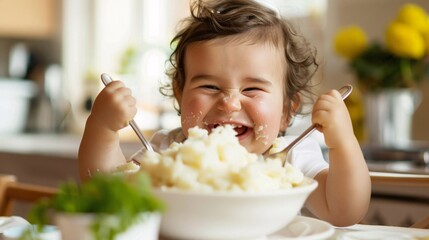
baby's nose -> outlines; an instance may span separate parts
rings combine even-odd
[[[241,110],[241,104],[239,95],[236,93],[231,93],[227,94],[224,94],[224,95],[220,100],[218,104],[218,109],[229,113],[232,112]]]

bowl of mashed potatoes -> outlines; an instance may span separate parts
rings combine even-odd
[[[153,185],[155,194],[167,204],[167,209],[162,217],[161,228],[161,235],[168,238],[179,239],[259,239],[271,234],[283,228],[298,215],[307,198],[317,187],[317,181],[304,177],[301,171],[288,164],[283,167],[281,159],[264,159],[247,151],[239,142],[232,127],[227,125],[216,128],[210,134],[205,130],[198,128],[190,128],[188,137],[183,143],[174,143],[168,148],[159,153],[153,152],[146,152],[139,160],[140,164],[140,170],[149,175]]]

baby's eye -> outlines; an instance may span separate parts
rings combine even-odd
[[[258,87],[248,87],[242,90],[242,94],[248,97],[253,97],[260,96],[258,95],[265,93],[263,92],[267,92],[262,88]]]
[[[201,88],[211,90],[219,90],[219,88],[217,86],[213,85],[203,85],[199,87]]]
[[[248,87],[250,88],[245,88],[243,91],[249,92],[254,91],[264,91],[260,88],[256,87]]]

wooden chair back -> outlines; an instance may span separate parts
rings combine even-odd
[[[0,216],[8,216],[12,215],[13,211],[13,206],[15,202],[21,202],[34,203],[44,198],[49,198],[54,196],[57,192],[56,188],[32,184],[22,183],[18,182],[15,176],[11,175],[0,175]]]

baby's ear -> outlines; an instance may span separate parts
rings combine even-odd
[[[292,117],[288,115],[290,114],[289,113],[288,108],[289,108],[287,104],[285,104],[283,108],[283,112],[280,124],[280,128],[279,131],[284,133],[286,130]]]
[[[297,94],[296,101],[290,101],[288,105],[287,103],[284,104],[283,113],[280,126],[280,130],[281,132],[285,132],[288,127],[292,122],[293,117],[298,113],[300,106],[300,96],[298,95]]]
[[[288,124],[288,120],[287,120],[288,118],[286,114],[284,112],[281,120],[279,132],[282,134],[286,131]]]
[[[182,92],[179,88],[178,83],[177,85],[177,81],[173,81],[173,91],[174,97],[175,97],[177,102],[179,105],[180,106],[182,96]]]

